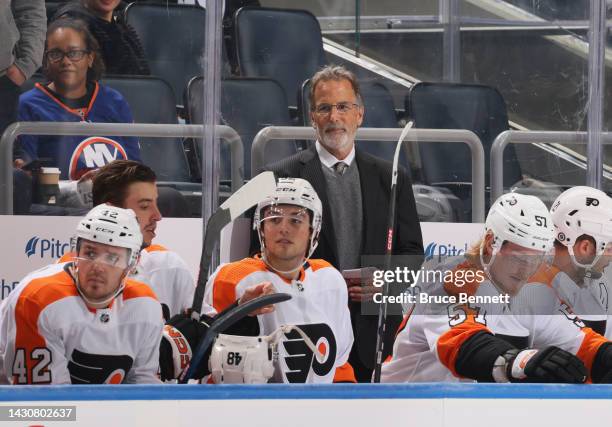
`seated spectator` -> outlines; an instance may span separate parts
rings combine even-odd
[[[121,7],[119,7],[121,0],[75,0],[59,8],[53,19],[64,17],[69,17],[82,20],[87,24],[88,28],[99,43],[102,57],[106,66],[106,72],[110,74],[145,75],[150,75],[150,70],[137,34],[133,28],[124,20]]]
[[[33,89],[21,95],[19,103],[18,116],[19,121],[78,122],[132,123],[133,119],[129,106],[121,94],[115,90],[98,83],[104,65],[98,53],[98,44],[83,22],[67,18],[54,21],[48,28],[43,67],[45,74],[50,82],[46,84],[36,84]],[[18,139],[15,166],[20,167],[31,161],[44,158],[49,160],[47,165],[58,167],[61,171],[61,179],[77,180],[88,171],[102,166],[116,159],[140,160],[139,144],[135,138],[91,136],[44,136],[22,135]]]

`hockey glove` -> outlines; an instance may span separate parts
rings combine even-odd
[[[542,350],[530,349],[525,350],[511,349],[499,357],[494,364],[493,373],[493,378],[498,382],[556,383],[585,383],[587,376],[587,371],[582,361],[572,354],[555,346],[551,346]]]
[[[205,335],[212,320],[206,316],[202,316],[201,321],[193,320],[189,314],[178,314],[171,318],[164,327],[160,347],[160,376],[163,381],[177,379],[189,363],[198,344]],[[200,379],[211,372],[208,371],[208,363],[201,363],[193,378]],[[210,349],[205,359],[208,360]]]

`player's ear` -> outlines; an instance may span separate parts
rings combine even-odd
[[[492,232],[488,230],[483,239],[483,243],[484,247],[483,253],[490,256],[493,252],[493,246],[494,236]]]
[[[583,239],[578,239],[574,245],[574,253],[580,262],[585,262],[586,259],[595,256],[596,248],[594,243],[590,239],[586,238],[581,238]]]

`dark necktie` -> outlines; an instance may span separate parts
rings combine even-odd
[[[345,172],[348,167],[349,166],[345,163],[341,161],[336,163],[333,166],[334,171],[339,175],[342,176]]]

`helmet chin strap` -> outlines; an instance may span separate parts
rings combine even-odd
[[[600,279],[604,273],[595,271],[593,268],[598,262],[604,253],[598,253],[590,264],[583,264],[578,261],[575,256],[572,246],[567,246],[568,252],[570,254],[570,258],[575,267],[582,270],[585,278]],[[582,284],[578,284],[578,286],[584,286],[584,281]]]
[[[263,238],[263,234],[264,233],[260,232],[259,241],[260,239],[261,253],[261,258],[268,267],[275,272],[282,275],[290,275],[300,270],[307,262],[310,258],[317,246],[318,242],[315,241],[313,244],[309,244],[309,249],[308,253],[296,267],[292,269],[288,270],[280,270],[272,266],[268,260],[266,254],[266,250],[265,241]]]
[[[274,272],[278,273],[282,275],[289,275],[294,273],[298,271],[304,266],[307,261],[308,258],[303,258],[303,259],[295,268],[288,270],[280,270],[272,266],[270,262],[268,261],[266,256],[265,253],[265,248],[263,248],[261,255],[261,259],[263,260],[267,267],[274,271]]]
[[[129,273],[132,268],[133,267],[129,266],[124,273],[119,286],[113,294],[107,298],[101,301],[96,301],[92,300],[85,295],[81,288],[78,273],[78,266],[74,265],[74,278],[76,286],[80,296],[86,303],[90,308],[101,309],[107,308],[111,301],[113,301],[123,290],[125,286],[125,280]]]
[[[492,247],[493,247],[493,251],[491,255],[491,258],[488,263],[485,263],[483,255],[485,242],[484,238],[480,245],[479,252],[479,256],[480,262],[483,268],[483,270],[488,278],[498,291],[505,293],[505,292],[501,286],[499,286],[493,278],[491,273],[490,268],[494,262],[498,253],[499,249],[494,240]]]

